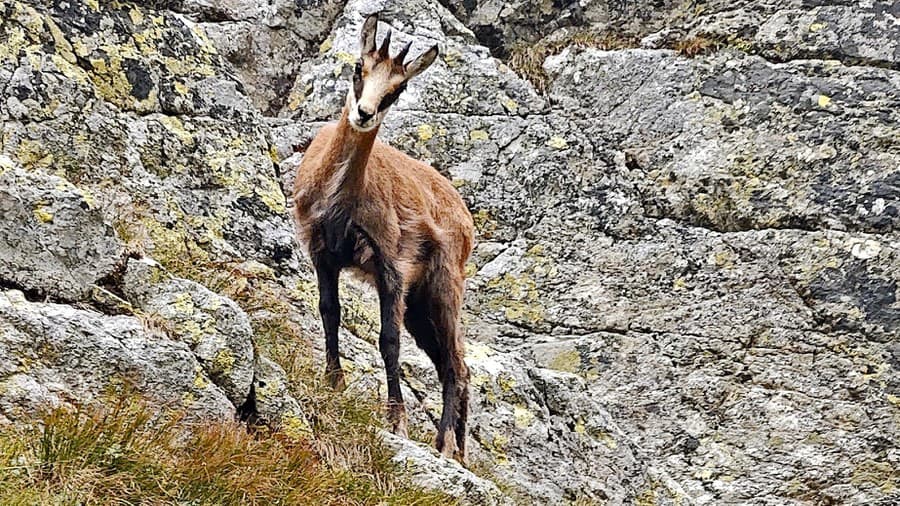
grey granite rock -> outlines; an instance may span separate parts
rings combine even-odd
[[[122,263],[125,247],[115,237],[112,227],[96,209],[91,194],[80,190],[64,179],[46,174],[25,171],[6,156],[0,154],[0,280],[58,300],[80,300],[88,297],[94,285],[111,274]]]
[[[212,383],[185,343],[170,340],[159,331],[150,330],[140,319],[129,316],[109,316],[60,304],[29,302],[19,290],[0,292],[0,422],[28,421],[47,408],[64,404],[81,405],[123,392],[141,392],[161,406],[185,412],[190,420],[228,420],[234,416],[234,408],[221,389]]]
[[[48,188],[83,226],[92,248],[114,239],[100,223],[110,223],[131,254],[152,256],[180,272],[151,281],[127,276],[126,304],[165,313],[177,291],[191,294],[191,303],[218,300],[228,314],[208,328],[227,337],[218,349],[248,350],[248,324],[270,316],[272,309],[249,306],[245,311],[182,277],[194,276],[218,291],[242,294],[229,277],[262,284],[283,302],[278,310],[321,351],[322,339],[315,303],[315,280],[293,241],[285,195],[304,147],[323,123],[338,116],[356,53],[357,28],[364,15],[378,10],[397,43],[413,40],[413,54],[437,42],[442,56],[396,103],[379,134],[383,140],[435,166],[458,186],[475,218],[479,241],[471,262],[465,319],[473,389],[470,441],[471,467],[501,484],[505,495],[413,443],[386,436],[418,483],[441,488],[471,502],[653,504],[892,504],[897,502],[900,302],[900,138],[897,10],[891,2],[555,2],[353,1],[333,3],[149,2],[138,9],[3,1],[0,5],[0,145],[9,173],[36,183],[18,194],[34,195],[56,176],[67,189]],[[240,374],[233,378],[212,367],[204,347],[198,361],[185,343],[162,339],[156,354],[177,346],[184,354],[177,371],[195,371],[225,387],[233,410],[242,395],[255,398],[259,417],[300,428],[280,370],[252,351],[241,351]],[[376,343],[378,316],[373,292],[346,280],[341,348],[352,388],[383,397],[383,371]],[[564,48],[543,62],[550,83],[543,95],[493,56],[518,43],[552,37],[561,27],[645,37],[637,49]],[[14,406],[97,392],[107,369],[73,369],[67,384],[18,372],[28,338],[4,331],[0,344],[12,348],[4,372],[34,393],[3,405],[4,417],[17,418]],[[401,349],[412,435],[424,442],[433,435],[440,394],[432,366],[407,338]],[[69,326],[134,320],[18,299],[19,306],[65,312]],[[89,274],[70,287],[83,299],[107,268],[78,254],[73,267]],[[41,279],[6,273],[0,280],[39,292]],[[695,59],[671,49],[698,38],[710,43]],[[37,226],[32,208],[13,212],[17,225]],[[76,210],[82,192],[93,196],[92,209]],[[199,322],[216,320],[202,308],[194,314]],[[166,313],[165,321],[188,324],[180,315]],[[203,279],[219,265],[224,274]]]

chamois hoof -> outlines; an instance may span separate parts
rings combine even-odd
[[[454,459],[458,460],[457,455],[459,452],[456,443],[454,430],[448,428],[442,435],[439,431],[434,443],[435,448],[445,457],[449,459]]]
[[[336,391],[340,392],[346,390],[346,385],[343,370],[339,368],[326,371],[326,378],[330,387]]]
[[[389,407],[389,418],[392,428],[392,433],[396,435],[408,438],[408,420],[404,405],[392,404]]]

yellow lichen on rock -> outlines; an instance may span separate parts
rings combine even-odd
[[[486,239],[491,238],[497,227],[497,223],[493,218],[488,210],[484,209],[480,209],[472,214],[475,229],[479,237]]]
[[[493,434],[491,439],[488,441],[482,441],[482,445],[486,447],[494,459],[495,462],[500,465],[509,465],[509,459],[506,453],[506,449],[509,443],[509,438],[501,434]]]
[[[184,293],[176,294],[172,301],[171,305],[176,312],[189,315],[194,313],[195,308],[194,307],[193,299],[190,293]]]
[[[469,137],[471,141],[476,142],[481,142],[489,140],[489,135],[487,131],[479,129],[470,131]]]
[[[254,190],[258,198],[272,211],[280,214],[286,212],[286,204],[285,197],[277,183],[272,179],[265,177],[260,177],[259,185]]]
[[[502,310],[507,320],[523,323],[535,324],[540,323],[543,319],[545,309],[540,301],[539,294],[535,281],[526,273],[519,275],[507,273],[500,277],[494,278],[488,281],[487,287],[493,295],[489,298],[488,307],[495,310]]]
[[[129,16],[131,20],[134,25],[141,25],[144,19],[143,15],[140,10],[133,6],[129,11]]]
[[[573,349],[569,349],[561,352],[552,358],[549,364],[550,368],[564,372],[577,373],[581,370],[581,356],[577,350]]]
[[[294,441],[301,441],[307,439],[313,435],[312,429],[307,421],[300,415],[293,413],[284,413],[281,418],[281,433]]]
[[[420,124],[417,128],[417,134],[420,141],[426,142],[433,138],[434,134],[434,129],[431,125],[427,124]]]
[[[198,367],[195,371],[195,375],[193,383],[194,387],[198,389],[204,389],[208,387],[210,383],[209,382],[204,375],[202,369]]]
[[[448,67],[453,68],[457,67],[461,62],[463,57],[462,53],[455,49],[451,48],[444,52],[442,57],[444,61]]]
[[[526,407],[518,404],[514,406],[514,423],[517,428],[525,428],[529,427],[535,418],[535,414]]]
[[[516,101],[509,97],[505,95],[501,95],[500,100],[501,105],[510,113],[514,114],[517,112],[519,105]]]
[[[165,128],[179,139],[185,146],[193,146],[195,141],[193,135],[187,131],[182,122],[177,116],[160,115],[156,118]]]
[[[278,393],[282,386],[280,382],[273,379],[269,379],[264,386],[256,388],[255,392],[258,399],[264,400],[275,397]]]
[[[231,350],[227,348],[223,348],[217,353],[212,362],[212,370],[217,373],[222,374],[229,374],[236,362],[236,360]]]
[[[46,204],[38,204],[33,211],[34,216],[42,223],[52,223],[54,217],[52,212],[47,209]]]
[[[552,148],[560,150],[565,149],[569,146],[565,138],[555,135],[548,138],[547,145]]]
[[[29,139],[22,139],[19,144],[16,157],[21,164],[26,168],[44,168],[52,165],[55,159],[53,154],[48,152],[44,146],[40,143]]]

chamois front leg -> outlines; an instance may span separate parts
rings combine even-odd
[[[393,267],[386,262],[382,261],[377,274],[377,286],[380,303],[381,327],[379,339],[379,347],[385,366],[388,394],[388,417],[391,424],[393,433],[407,437],[407,417],[400,387],[400,369],[399,365],[400,331],[399,326],[400,318],[403,313],[402,306],[403,297],[402,290],[402,282],[399,274]]]
[[[331,387],[337,390],[342,390],[346,387],[339,356],[338,335],[341,313],[338,288],[339,269],[335,267],[322,255],[314,255],[313,259],[318,280],[319,296],[319,309],[324,328],[326,349],[326,377]]]

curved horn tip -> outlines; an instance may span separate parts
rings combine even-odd
[[[412,41],[408,41],[400,51],[395,57],[394,60],[398,63],[402,65],[412,45]]]

